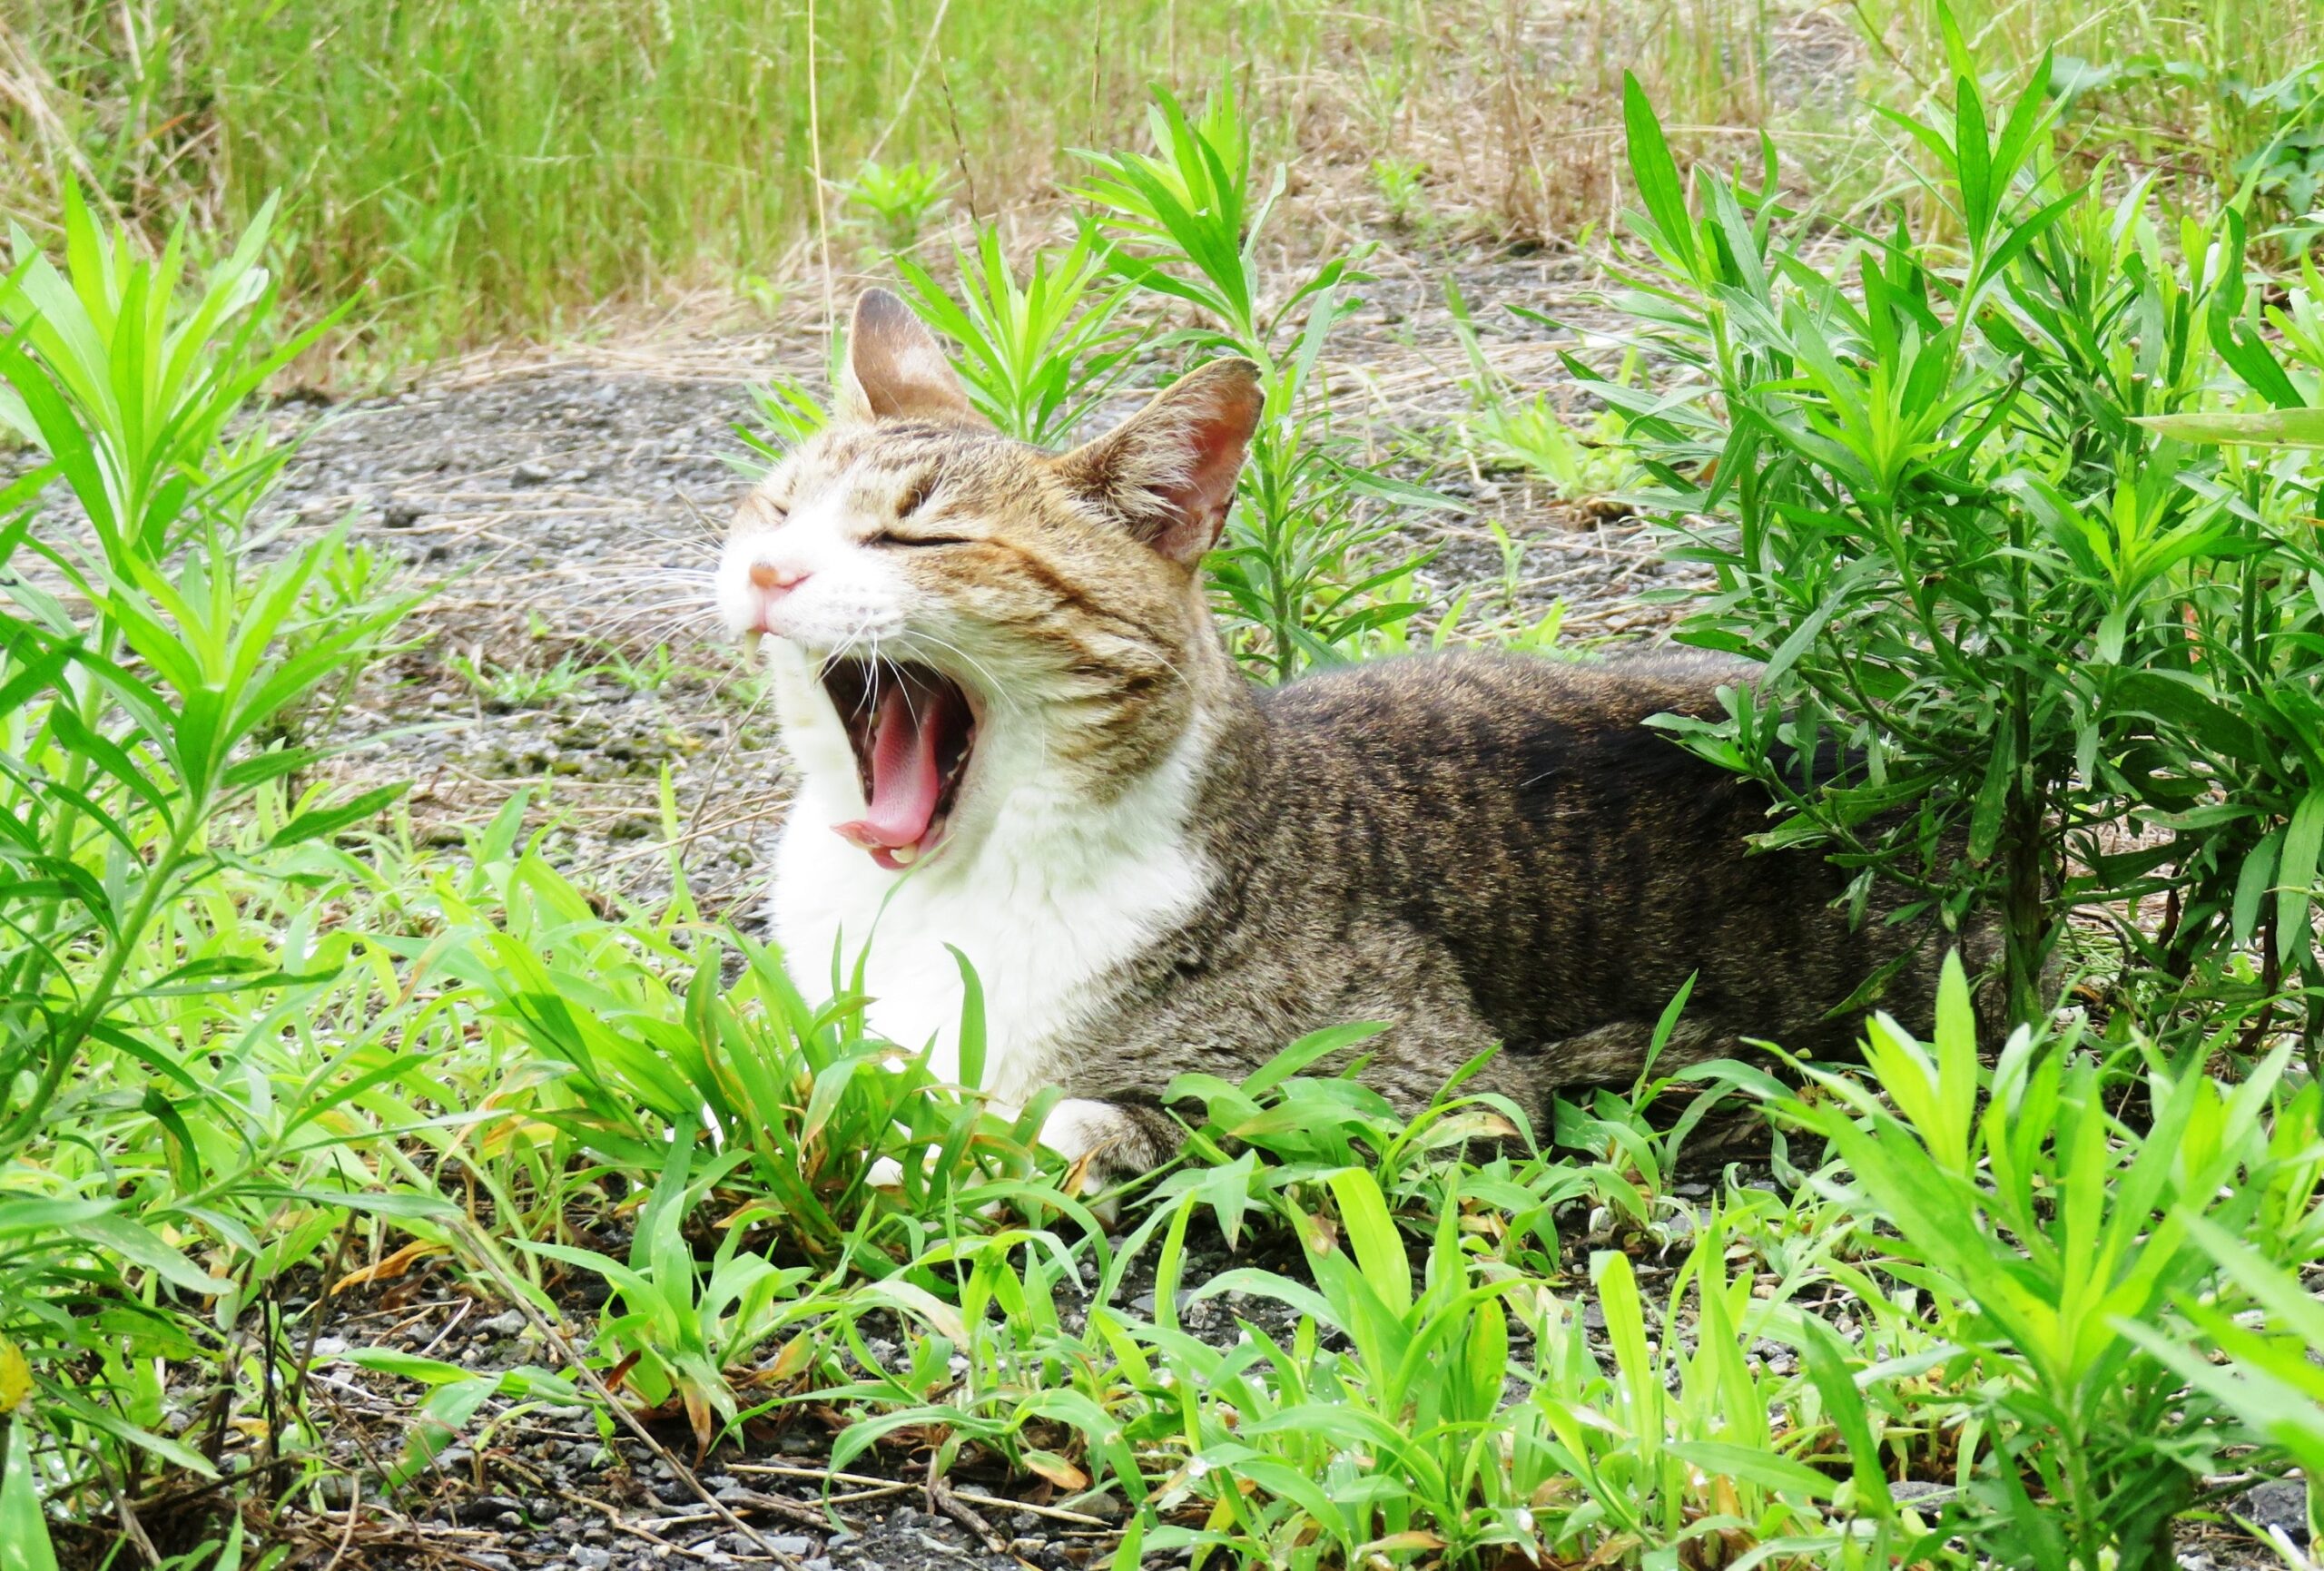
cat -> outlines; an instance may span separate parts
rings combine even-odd
[[[1589,662],[1468,653],[1379,660],[1261,690],[1242,676],[1208,611],[1200,563],[1218,538],[1263,403],[1255,366],[1223,358],[1195,368],[1110,432],[1059,456],[1001,437],[979,417],[935,339],[894,295],[872,290],[856,305],[832,417],[742,502],[716,572],[727,630],[763,643],[797,790],[777,848],[772,926],[801,987],[818,994],[863,954],[871,1026],[956,1076],[963,955],[981,985],[988,1034],[982,1089],[1005,1109],[1061,1087],[1040,1138],[1099,1175],[1140,1172],[1168,1158],[1181,1134],[1161,1097],[1182,1071],[1239,1079],[1302,1035],[1342,1022],[1383,1021],[1363,1075],[1404,1110],[1419,1108],[1468,1060],[1502,1046],[1471,1085],[1508,1095],[1536,1118],[1556,1087],[1634,1076],[1659,1015],[1691,973],[1697,984],[1667,1063],[1719,1055],[1751,1036],[1813,1053],[1846,1048],[1854,1026],[1830,1015],[1892,960],[1887,1006],[1925,1025],[1938,951],[1925,931],[1843,914],[1845,875],[1809,851],[1748,852],[1745,837],[1768,827],[1763,788],[1705,761],[1644,723],[1656,713],[1707,714],[1751,666],[1682,650]]]

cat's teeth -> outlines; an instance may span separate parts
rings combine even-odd
[[[915,844],[892,848],[890,853],[893,860],[901,865],[909,865],[916,859],[918,853],[918,848]]]

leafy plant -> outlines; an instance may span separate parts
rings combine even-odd
[[[1579,434],[1541,394],[1531,398],[1488,405],[1472,417],[1467,429],[1490,463],[1497,466],[1512,466],[1539,476],[1561,501],[1588,502],[1617,496],[1643,476],[1622,444],[1620,424],[1601,417],[1589,435]]]
[[[1227,1271],[1201,1287],[1198,1297],[1236,1291],[1283,1301],[1303,1316],[1290,1349],[1256,1333],[1235,1355],[1213,1362],[1200,1388],[1210,1398],[1189,1436],[1203,1442],[1168,1489],[1196,1492],[1213,1503],[1209,1524],[1197,1533],[1166,1528],[1149,1537],[1149,1546],[1216,1545],[1246,1558],[1285,1564],[1315,1538],[1352,1565],[1370,1555],[1438,1549],[1461,1563],[1490,1546],[1529,1542],[1521,1499],[1506,1494],[1498,1423],[1511,1359],[1505,1300],[1524,1289],[1523,1278],[1485,1273],[1460,1245],[1459,1205],[1444,1192],[1421,1287],[1415,1291],[1403,1239],[1374,1179],[1359,1168],[1324,1174],[1335,1215],[1293,1211],[1314,1288],[1253,1267]],[[1349,1350],[1323,1355],[1316,1343],[1322,1327],[1344,1336]],[[1186,1340],[1164,1332],[1157,1340],[1177,1351]],[[1231,1430],[1222,1422],[1222,1409],[1239,1415]]]
[[[2174,1566],[2172,1520],[2194,1502],[2217,1450],[2240,1435],[2203,1382],[2187,1391],[2183,1363],[2153,1351],[2170,1303],[2210,1296],[2218,1232],[2257,1240],[2291,1262],[2313,1254],[2319,1179],[2316,1088],[2280,1103],[2275,1094],[2290,1051],[2280,1046],[2234,1086],[2147,1053],[2137,1125],[2118,1116],[2103,1065],[2072,1042],[2046,1043],[2020,1027],[1988,1075],[1980,1064],[1967,980],[1956,957],[1945,969],[1933,1044],[1924,1045],[1886,1016],[1875,1016],[1866,1046],[1868,1085],[1842,1071],[1800,1066],[1821,1096],[1770,1092],[1777,1115],[1827,1141],[1834,1161],[1814,1182],[1850,1213],[1895,1229],[1889,1270],[1930,1292],[1957,1352],[1951,1381],[1988,1425],[1993,1448],[1964,1503],[1947,1510],[1948,1523],[2011,1563],[2046,1567]]]
[[[714,1418],[731,1424],[739,1410],[729,1372],[809,1310],[798,1290],[815,1274],[806,1267],[778,1268],[761,1252],[743,1249],[755,1212],[747,1205],[720,1222],[723,1234],[705,1273],[686,1224],[710,1199],[713,1187],[749,1155],[738,1150],[714,1158],[696,1175],[692,1134],[670,1141],[670,1154],[637,1216],[625,1264],[590,1250],[551,1242],[530,1242],[524,1246],[536,1254],[590,1271],[611,1283],[623,1309],[600,1319],[596,1338],[626,1382],[653,1409],[675,1397],[693,1426],[700,1449],[706,1452],[716,1432]]]
[[[1238,482],[1238,501],[1209,565],[1246,663],[1274,681],[1353,657],[1369,635],[1408,620],[1422,605],[1381,597],[1390,584],[1408,584],[1419,556],[1386,559],[1394,520],[1368,511],[1384,506],[1439,506],[1443,499],[1357,461],[1354,442],[1335,431],[1316,374],[1330,332],[1353,307],[1347,290],[1364,280],[1354,255],[1332,255],[1285,288],[1270,288],[1260,265],[1260,239],[1285,182],[1278,169],[1263,195],[1253,197],[1251,133],[1230,90],[1222,87],[1196,119],[1159,88],[1149,124],[1156,152],[1084,153],[1096,173],[1081,190],[1118,243],[1111,264],[1137,289],[1195,305],[1209,321],[1164,340],[1202,355],[1239,354],[1258,365],[1266,405]]]
[[[1009,1122],[930,1075],[923,1057],[865,1033],[861,990],[840,975],[829,1003],[810,1004],[770,950],[737,934],[742,971],[731,987],[721,980],[728,950],[714,938],[687,952],[674,940],[691,916],[682,901],[656,928],[606,920],[537,854],[501,865],[502,911],[497,920],[481,889],[469,897],[446,891],[443,908],[460,942],[440,948],[443,972],[478,990],[478,1003],[517,1038],[528,1058],[554,1068],[554,1094],[528,1114],[628,1172],[664,1173],[667,1142],[706,1133],[740,1167],[737,1185],[766,1203],[758,1222],[807,1258],[881,1274],[915,1252],[924,1227],[957,1216],[973,1228],[984,1205],[1039,1191],[1024,1183],[1035,1166],[1033,1134],[1055,1096],[1038,1098]],[[981,1071],[981,1007],[971,987],[963,1026],[962,1075],[972,1087]],[[873,1182],[883,1160],[900,1169],[892,1189]]]
[[[779,377],[766,383],[751,385],[746,391],[764,429],[756,429],[737,422],[731,428],[748,454],[730,458],[729,463],[747,478],[757,479],[782,461],[789,451],[823,428],[830,416],[822,400],[795,378]]]
[[[881,249],[891,254],[908,251],[916,246],[923,231],[943,212],[949,202],[946,193],[950,181],[940,169],[914,160],[890,166],[867,159],[853,179],[842,188],[847,203],[866,212]]]
[[[962,346],[957,364],[972,402],[1003,434],[1043,447],[1063,444],[1127,374],[1145,335],[1118,319],[1130,295],[1126,286],[1109,282],[1105,250],[1086,229],[1061,257],[1036,254],[1023,284],[1016,280],[1004,256],[998,230],[988,225],[978,232],[975,253],[958,252],[959,293],[957,299],[921,265],[899,258],[898,270],[922,319]]]
[[[1629,431],[1665,494],[1658,506],[1718,580],[1680,637],[1767,663],[1719,721],[1668,722],[1692,748],[1768,785],[1783,815],[1765,844],[1818,844],[1857,874],[1859,909],[1876,875],[1896,881],[1955,926],[1983,905],[1998,914],[2006,1007],[2021,1022],[2046,1010],[2046,971],[2071,909],[2176,889],[2181,916],[2158,946],[2124,928],[2123,942],[2175,984],[2238,930],[2229,872],[2298,816],[2318,777],[2304,748],[2252,781],[2213,761],[2258,756],[2257,733],[2220,717],[2221,689],[2252,689],[2304,709],[2311,666],[2298,626],[2312,553],[2287,520],[2285,477],[2247,475],[2234,496],[2136,418],[2193,405],[2223,360],[2242,374],[2267,355],[2247,336],[2239,215],[2181,231],[2182,268],[2168,260],[2141,181],[2109,203],[2095,182],[2068,189],[2048,152],[2047,62],[1995,132],[1974,80],[1959,76],[1949,118],[1902,122],[1928,153],[1965,260],[1951,267],[1900,218],[1890,235],[1856,234],[1839,260],[1807,257],[1786,240],[1771,165],[1758,191],[1708,176],[1699,215],[1689,208],[1659,124],[1634,83],[1626,101],[1633,171],[1649,211],[1633,221],[1650,257],[1625,306],[1689,379],[1655,392],[1595,378],[1593,389],[1630,414]],[[2277,930],[2280,953],[2308,976],[2316,965],[2304,921]],[[2123,824],[2171,831],[2126,849],[2112,838]],[[2211,659],[2232,649],[2231,676]]]
[[[2234,1313],[2211,1291],[2185,1295],[2176,1306],[2207,1345],[2192,1348],[2173,1328],[2127,1322],[2121,1330],[2195,1389],[2239,1418],[2253,1433],[2291,1456],[2309,1480],[2324,1470],[2324,1378],[2311,1356],[2324,1336],[2324,1310],[2281,1257],[2313,1260],[2324,1247],[2312,1238],[2295,1250],[2253,1248],[2214,1221],[2191,1213],[2182,1218],[2187,1232],[2208,1253],[2227,1283],[2256,1310]],[[2309,1510],[2312,1537],[2320,1501],[2311,1489]]]
[[[593,670],[572,654],[561,655],[554,665],[497,664],[485,657],[479,650],[450,655],[445,663],[477,693],[499,710],[548,707],[579,689]]]
[[[322,755],[295,741],[301,713],[383,648],[413,595],[351,596],[369,569],[333,535],[297,545],[263,566],[246,555],[246,520],[287,454],[234,419],[250,396],[309,341],[269,337],[268,210],[205,281],[188,287],[182,232],[151,257],[72,199],[66,209],[66,270],[59,272],[19,230],[0,309],[15,329],[0,342],[0,416],[32,441],[42,460],[0,502],[0,566],[34,557],[42,571],[0,573],[0,1321],[35,1393],[25,1410],[58,1441],[109,1448],[133,1479],[143,1458],[209,1474],[212,1458],[159,1431],[162,1395],[153,1360],[190,1348],[186,1298],[214,1298],[228,1324],[251,1291],[266,1290],[271,1252],[331,1221],[299,1180],[318,1175],[300,1128],[344,1095],[339,1053],[310,1058],[305,1097],[286,1113],[241,1101],[251,1044],[330,983],[351,948],[298,925],[251,942],[241,931],[242,905],[321,872],[333,837],[379,814],[401,790],[290,798],[286,782]],[[367,1171],[357,1203],[391,1209],[427,1202],[380,1194]],[[77,520],[45,507],[42,489],[60,480],[80,509]],[[18,1421],[13,1450],[24,1456],[38,1429]],[[282,1232],[261,1244],[251,1225],[261,1214]]]
[[[1644,473],[1626,445],[1626,422],[1618,409],[1609,408],[1593,417],[1585,433],[1576,429],[1542,392],[1522,396],[1486,357],[1467,303],[1455,280],[1447,278],[1444,293],[1455,333],[1472,369],[1466,386],[1475,410],[1461,425],[1463,438],[1487,466],[1519,470],[1541,477],[1561,501],[1590,503],[1612,497],[1644,479]],[[1614,380],[1627,387],[1634,380],[1635,357],[1629,357]],[[1545,323],[1549,319],[1525,308],[1512,307],[1517,315]]]
[[[1374,158],[1370,167],[1371,181],[1383,203],[1390,223],[1400,229],[1423,229],[1433,215],[1428,206],[1423,186],[1428,166],[1415,159],[1394,156]]]

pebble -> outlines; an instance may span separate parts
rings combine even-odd
[[[2296,1546],[2309,1543],[2307,1507],[2307,1486],[2299,1477],[2263,1482],[2248,1490],[2232,1508],[2233,1514],[2246,1518],[2263,1530],[2280,1529]]]

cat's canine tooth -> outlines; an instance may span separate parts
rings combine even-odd
[[[919,849],[917,845],[906,845],[891,849],[890,854],[893,860],[901,865],[909,865],[917,859]]]

